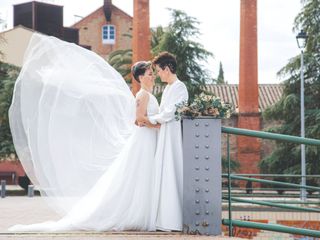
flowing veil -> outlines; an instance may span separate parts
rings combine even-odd
[[[47,196],[50,205],[58,212],[63,214],[69,211],[76,201],[86,194],[93,185],[118,155],[135,128],[134,122],[135,116],[135,100],[128,86],[119,73],[115,70],[103,59],[94,53],[74,44],[65,42],[53,37],[49,37],[34,33],[25,54],[23,66],[15,85],[12,103],[9,112],[10,126],[16,151],[21,162],[27,174],[35,185],[39,187],[41,194]]]

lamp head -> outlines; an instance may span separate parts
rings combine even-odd
[[[304,49],[306,46],[308,37],[307,33],[303,30],[301,30],[296,37],[297,42],[298,46],[300,49]]]

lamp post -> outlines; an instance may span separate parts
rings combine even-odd
[[[301,30],[296,37],[297,42],[298,46],[301,51],[301,60],[300,79],[301,83],[300,88],[301,99],[300,103],[301,115],[301,137],[305,138],[305,126],[304,95],[304,60],[303,56],[307,41],[308,37],[306,33],[302,30]],[[305,145],[301,143],[301,187],[302,185],[301,192],[301,200],[304,201],[306,200],[306,189],[303,187],[306,186],[306,170],[305,149]]]

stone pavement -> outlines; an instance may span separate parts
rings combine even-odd
[[[94,232],[79,232],[57,233],[53,234],[45,233],[31,233],[17,234],[9,233],[5,230],[12,225],[21,223],[28,224],[59,219],[58,215],[48,207],[44,199],[38,196],[31,198],[27,197],[19,186],[7,185],[7,194],[10,195],[5,198],[0,198],[0,240],[9,239],[13,240],[50,239],[66,239],[70,240],[81,239],[120,239],[138,239],[147,240],[160,239],[158,240],[167,239],[227,239],[227,237],[223,237],[187,236],[180,233],[169,233],[157,232],[153,233],[139,232],[121,232],[123,233],[107,232],[100,233]],[[278,211],[278,209],[249,207],[242,203],[233,203],[233,207],[237,208],[241,206],[241,210],[234,210],[232,214],[232,219],[266,220],[270,223],[277,223],[278,220],[288,220],[316,221],[320,221],[320,213],[315,213],[288,211]],[[290,234],[283,234],[265,231],[260,231],[254,239],[295,239]],[[223,210],[222,217],[228,219],[228,212]],[[289,200],[280,197],[272,200]],[[256,198],[252,199],[249,197],[250,200],[265,200]],[[320,207],[317,205],[311,205],[308,207]],[[227,203],[224,203],[224,209]]]
[[[0,239],[19,240],[46,240],[50,239],[57,240],[99,240],[103,239],[118,240],[161,240],[169,239],[176,240],[213,240],[234,239],[241,239],[239,238],[213,237],[195,236],[178,235],[178,234],[173,235],[171,234],[140,234],[136,234],[116,233],[118,234],[101,233],[97,234],[91,233],[82,234],[84,233],[77,233],[73,234],[32,234],[28,236],[22,234],[16,235],[0,235]]]
[[[16,234],[7,232],[7,228],[15,224],[28,224],[46,221],[49,220],[55,220],[60,219],[58,215],[48,207],[45,201],[42,197],[35,197],[31,198],[23,196],[9,196],[5,198],[0,198],[0,240],[8,239],[11,240],[29,240],[33,239],[37,240],[48,239],[57,239],[61,240],[65,239],[72,240],[80,239],[78,240],[90,239],[88,240],[109,239],[113,240],[117,239],[124,240],[122,239],[136,240],[140,239],[145,240],[162,240],[166,239],[189,240],[195,240],[199,239],[203,240],[210,239],[227,239],[227,237],[214,237],[183,235],[180,233],[172,233],[156,232],[152,233],[148,232],[123,232],[119,233],[111,232],[105,232],[101,233],[93,232],[79,232],[57,233],[22,233]],[[236,237],[231,239],[237,239]]]

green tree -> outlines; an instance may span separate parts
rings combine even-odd
[[[14,146],[12,140],[11,134],[9,126],[8,111],[11,103],[14,85],[16,79],[20,70],[19,68],[11,65],[0,62],[0,134],[0,160],[6,158],[10,154],[15,152]]]
[[[199,23],[196,19],[179,10],[169,9],[171,13],[172,19],[168,27],[159,26],[151,29],[151,50],[153,57],[163,51],[167,51],[175,55],[178,61],[177,74],[180,79],[186,83],[190,96],[190,100],[192,100],[195,94],[202,92],[205,87],[206,82],[213,81],[208,71],[204,66],[204,64],[208,58],[213,56],[213,54],[204,49],[203,45],[198,42],[200,34],[198,27]],[[110,56],[108,60],[111,65],[122,74],[125,78],[130,71],[130,66],[132,63],[132,50],[130,49],[113,52]],[[156,83],[160,83],[159,78]],[[158,99],[161,97],[159,94]]]
[[[160,42],[165,33],[166,30],[161,26],[159,26],[155,28],[151,28],[151,46],[152,52],[159,52],[158,46],[160,45]]]
[[[220,61],[219,68],[219,72],[216,82],[218,84],[225,84],[224,77],[224,72],[223,67],[221,62]]]
[[[107,59],[107,62],[120,73],[127,82],[130,82],[131,80],[131,74],[132,56],[132,49],[119,49],[121,50],[116,50],[110,53]],[[123,34],[124,37],[132,38],[132,35],[128,34]]]
[[[320,139],[320,45],[320,23],[319,19],[320,13],[320,0],[302,0],[304,6],[295,19],[293,31],[297,32],[302,28],[308,33],[309,37],[305,51],[305,68],[304,72],[305,98],[305,134],[307,138],[313,138]],[[268,120],[276,120],[281,122],[281,124],[270,129],[270,131],[284,134],[300,136],[300,54],[289,60],[288,64],[280,70],[278,74],[285,79],[283,96],[280,101],[270,108],[264,113],[264,118]],[[283,142],[279,142],[270,156],[262,160],[260,164],[261,170],[272,173],[281,173],[300,174],[301,149],[301,145]],[[306,168],[307,174],[320,174],[320,148],[313,146],[306,146]]]
[[[4,39],[3,35],[0,35],[0,46],[6,43],[5,38]],[[4,52],[0,51],[0,58],[2,58],[4,54],[2,53]],[[0,21],[1,23],[1,18]]]
[[[194,95],[198,94],[203,91],[206,83],[212,81],[212,79],[208,71],[204,66],[209,57],[213,57],[213,54],[206,50],[201,43],[197,42],[200,36],[200,32],[198,27],[199,23],[195,18],[189,16],[183,11],[173,9],[169,9],[172,19],[169,25],[161,36],[158,45],[152,49],[154,56],[163,51],[168,51],[176,56],[178,64],[177,71],[177,75],[187,86],[191,102],[193,99]]]
[[[126,49],[122,50],[118,50],[114,51],[109,55],[107,60],[109,64],[119,72],[127,82],[130,82],[131,80],[131,74],[132,56],[132,50],[130,49]]]

